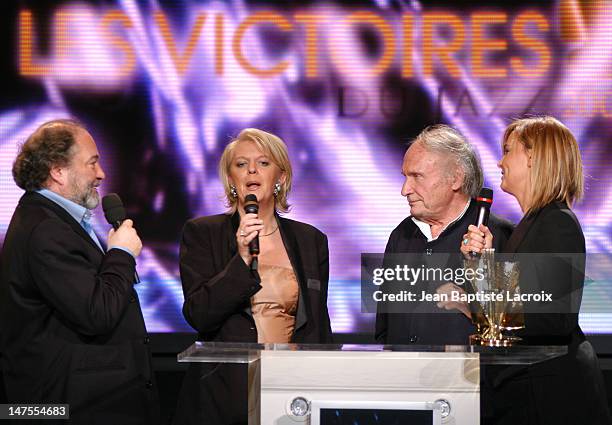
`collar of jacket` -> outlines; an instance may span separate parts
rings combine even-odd
[[[510,238],[503,249],[503,252],[510,253],[516,253],[529,231],[534,222],[536,221],[537,217],[545,211],[552,209],[568,209],[568,205],[564,202],[557,201],[550,203],[538,210],[530,214],[524,216],[513,231]]]
[[[308,311],[312,311],[310,308],[307,287],[307,281],[305,275],[297,237],[291,226],[291,221],[281,217],[275,212],[274,216],[278,224],[282,240],[294,272],[298,281],[300,290],[294,330],[294,334],[307,323]],[[237,211],[228,219],[231,226],[230,239],[229,237],[230,250],[233,254],[237,252],[236,236],[240,223],[240,216]],[[249,307],[248,313],[252,314]]]
[[[74,231],[91,245],[99,252],[104,253],[91,237],[77,221],[62,207],[39,193],[27,191],[22,197],[19,202],[19,205],[27,206],[28,205],[38,206],[50,210],[63,221],[67,223]],[[105,248],[104,241],[100,240],[102,247]]]

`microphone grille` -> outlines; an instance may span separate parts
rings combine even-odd
[[[245,198],[245,203],[250,202],[258,203],[256,202],[258,202],[257,198],[255,194],[247,194]]]
[[[493,200],[493,190],[489,188],[483,187],[480,191],[478,196],[477,201],[481,202],[485,202],[489,204],[492,204]]]
[[[126,219],[126,212],[122,202],[119,196],[115,193],[110,193],[102,198],[102,206],[104,213],[106,219],[108,223],[113,224],[119,222],[121,222]]]

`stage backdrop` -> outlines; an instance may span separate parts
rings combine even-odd
[[[288,145],[294,172],[291,218],[311,223],[329,235],[331,270],[329,304],[334,332],[372,332],[374,316],[360,313],[360,252],[383,252],[389,233],[410,211],[401,194],[401,164],[406,142],[428,125],[443,122],[460,129],[479,150],[488,186],[496,189],[493,211],[517,222],[521,215],[517,202],[499,190],[500,136],[509,119],[527,114],[553,114],[568,125],[580,141],[587,178],[586,199],[575,208],[584,228],[589,252],[611,252],[612,178],[611,166],[612,94],[612,7],[610,3],[584,0],[490,2],[476,1],[373,1],[349,2],[269,1],[55,1],[25,0],[2,3],[1,25],[0,168],[0,239],[4,234],[21,192],[14,184],[10,170],[19,145],[41,122],[60,117],[74,117],[88,125],[98,144],[107,176],[100,192],[119,192],[146,246],[137,264],[142,283],[138,285],[148,329],[153,332],[189,331],[181,313],[183,299],[178,270],[178,243],[183,223],[191,217],[224,212],[217,164],[224,145],[244,127],[258,127],[280,135]],[[580,319],[584,329],[591,333],[612,333],[611,294],[603,285],[587,288]],[[102,235],[109,230],[101,211],[95,212],[96,230]]]

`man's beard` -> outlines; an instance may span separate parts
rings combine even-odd
[[[90,210],[91,210],[97,207],[100,201],[99,195],[95,189],[95,183],[89,183],[81,184],[73,177],[70,182],[71,193],[70,200]]]

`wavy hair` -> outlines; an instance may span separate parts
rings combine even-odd
[[[27,191],[34,191],[43,188],[49,177],[50,171],[54,166],[69,166],[74,154],[75,138],[76,131],[85,127],[73,119],[56,119],[43,124],[36,129],[20,147],[18,154],[12,168],[12,172],[15,183],[21,188]]]

